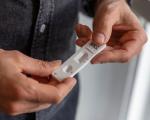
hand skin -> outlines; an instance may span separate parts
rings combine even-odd
[[[94,43],[99,45],[106,44],[107,44],[107,48],[101,53],[96,56],[91,62],[94,64],[102,63],[115,62],[128,62],[131,58],[139,53],[146,42],[147,40],[147,36],[134,13],[131,10],[127,4],[125,0],[102,0],[97,6],[96,10],[96,14],[94,18],[93,27],[93,31],[91,31],[89,27],[85,25],[78,24],[76,27],[76,32],[78,36],[78,40],[76,42],[77,45],[82,46],[89,40],[92,39]]]
[[[17,51],[6,51],[1,49],[0,52],[0,112],[2,112],[11,115],[16,115],[38,111],[44,109],[48,107],[52,104],[58,104],[70,91],[76,83],[76,80],[73,78],[69,78],[63,81],[64,82],[59,82],[55,80],[50,76],[53,70],[60,66],[61,62],[62,61],[58,61],[46,62],[31,58]]]

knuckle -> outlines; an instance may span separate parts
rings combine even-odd
[[[113,8],[113,5],[111,4],[107,4],[109,5],[105,6],[104,10],[108,12],[111,12]]]
[[[55,97],[52,102],[54,103],[52,104],[59,104],[61,102],[62,98],[62,96],[57,92],[55,95]]]
[[[13,95],[15,100],[20,100],[24,98],[24,92],[23,88],[19,87],[14,85],[12,91],[13,91]]]
[[[39,64],[42,70],[47,70],[49,65],[48,62],[43,61],[39,61]]]
[[[13,50],[12,53],[16,56],[20,56],[21,53],[19,51],[15,50]]]
[[[0,54],[4,52],[6,50],[0,49]]]
[[[21,58],[22,54],[22,53],[16,50],[13,50],[12,53],[13,56],[18,62],[22,60]]]
[[[38,102],[42,101],[40,99],[40,97],[37,91],[35,86],[31,85],[28,85],[27,96],[27,98],[33,99]]]
[[[127,63],[130,59],[130,55],[128,54],[123,54],[121,59],[121,63]]]
[[[6,113],[9,115],[13,116],[17,115],[17,114],[19,110],[19,108],[17,104],[15,103],[9,103],[8,105],[7,103]]]
[[[115,2],[113,3],[108,3],[103,9],[104,11],[108,13],[112,13],[116,8],[116,4],[118,3]]]

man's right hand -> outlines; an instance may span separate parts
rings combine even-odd
[[[51,74],[56,68],[60,66],[61,62],[57,61],[47,62],[31,58],[17,51],[10,51],[0,50],[0,112],[2,112],[6,113],[10,115],[16,115],[26,113],[35,112],[39,110],[41,110],[48,107],[52,104],[55,104],[60,102],[70,91],[73,87],[77,81],[73,78],[69,78],[65,80],[62,82],[58,82],[54,81],[51,77],[49,77]],[[46,83],[45,83],[40,80],[40,83],[38,79],[38,77],[43,79],[43,81],[48,80],[50,81]],[[47,79],[48,77],[51,79]],[[32,77],[35,76],[37,77]]]

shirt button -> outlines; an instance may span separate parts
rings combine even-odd
[[[43,23],[40,28],[40,32],[43,33],[45,31],[46,27],[45,23],[44,25]]]

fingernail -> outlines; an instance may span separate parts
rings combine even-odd
[[[98,62],[96,61],[92,61],[92,64],[98,64]]]
[[[75,78],[72,78],[72,88],[71,89],[75,86],[77,82]]]
[[[99,44],[104,44],[105,40],[105,35],[101,33],[96,33],[94,36],[95,41]]]
[[[72,78],[74,82],[75,85],[77,81],[75,78]]]
[[[76,84],[77,80],[75,78],[71,77],[72,78],[67,78],[71,80],[72,87],[73,86]]]
[[[93,61],[90,63],[95,64],[103,64],[105,62],[99,61]]]
[[[94,64],[98,64],[96,63],[97,61],[96,60],[92,60],[91,63]]]

